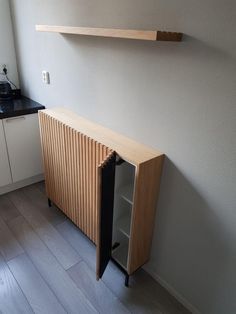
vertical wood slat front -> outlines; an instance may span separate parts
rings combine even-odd
[[[112,152],[109,148],[97,142],[85,135],[75,130],[43,112],[39,112],[42,148],[45,174],[46,189],[47,195],[81,230],[95,243],[97,243],[97,216],[99,205],[99,196],[100,190],[98,187],[98,166],[105,161]]]

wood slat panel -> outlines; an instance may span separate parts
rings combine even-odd
[[[43,110],[44,113],[56,119],[61,122],[71,126],[74,129],[79,132],[88,136],[99,143],[101,143],[106,146],[117,152],[121,158],[132,164],[136,166],[144,162],[154,158],[163,156],[163,154],[155,149],[146,146],[135,141],[131,139],[126,136],[119,134],[110,129],[104,127],[98,124],[79,116],[73,112],[65,108],[54,108],[52,109],[47,109]]]
[[[112,150],[52,117],[43,112],[39,112],[42,146],[46,185],[46,192],[48,197],[86,234],[93,242],[97,243],[97,217],[99,202],[99,198],[97,194],[101,190],[97,189],[98,179],[97,169],[100,164],[107,160],[108,156],[112,153]]]

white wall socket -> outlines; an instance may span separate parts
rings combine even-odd
[[[6,68],[8,73],[8,68],[7,64],[3,63],[1,63],[0,66],[0,73],[3,73],[3,69]]]
[[[48,84],[50,84],[50,77],[49,72],[45,71],[42,71],[42,79],[43,83]]]

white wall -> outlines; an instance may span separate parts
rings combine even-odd
[[[235,16],[236,4],[233,0],[178,1],[162,0],[104,0],[98,1],[86,0],[52,0],[48,1],[12,0],[21,84],[25,94],[44,104],[48,107],[64,105],[84,116],[165,152],[167,157],[165,163],[151,258],[148,269],[194,307],[207,314],[236,313],[236,157],[236,43],[235,38],[236,20]],[[175,30],[186,33],[183,43],[146,42],[114,39],[91,38],[34,32],[34,27],[36,23],[63,25]],[[45,69],[51,72],[51,86],[45,86],[41,81],[41,72]]]
[[[8,68],[8,75],[11,81],[12,81],[18,86],[19,82],[18,81],[18,77],[16,61],[15,49],[14,45],[12,27],[11,19],[10,14],[10,10],[8,0],[0,0],[0,65],[2,64],[6,64]],[[4,77],[0,75],[0,81],[5,79],[4,78]],[[0,71],[1,73],[1,68]]]

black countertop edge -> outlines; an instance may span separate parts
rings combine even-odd
[[[20,98],[8,100],[0,100],[0,119],[2,119],[24,115],[36,113],[40,110],[45,109],[45,106],[42,105],[26,97],[22,96]]]

